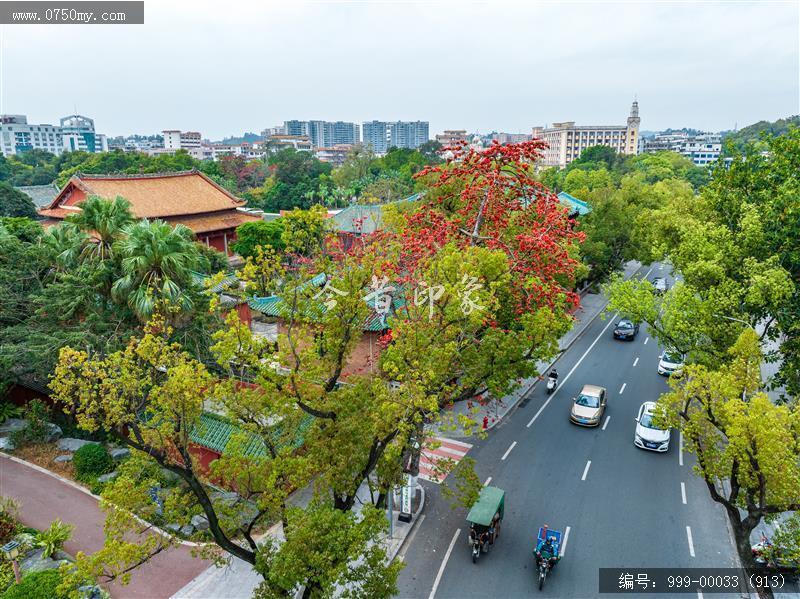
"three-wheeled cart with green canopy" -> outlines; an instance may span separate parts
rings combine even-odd
[[[498,537],[501,523],[504,516],[504,505],[505,491],[495,487],[487,486],[482,488],[479,498],[471,508],[467,517],[467,521],[470,525],[469,536],[469,542],[472,549],[473,564],[476,562],[481,553],[486,553]]]

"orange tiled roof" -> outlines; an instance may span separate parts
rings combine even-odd
[[[205,215],[172,217],[166,220],[173,225],[181,223],[191,229],[196,234],[238,227],[239,225],[249,222],[260,221],[262,217],[238,211],[222,211]]]
[[[47,208],[40,210],[40,214],[57,218],[64,218],[68,213],[63,213],[61,206],[69,205],[73,188],[81,189],[87,196],[94,195],[109,199],[121,196],[130,201],[133,214],[139,218],[161,218],[206,213],[235,208],[242,206],[246,203],[237,198],[205,175],[195,170],[176,173],[144,175],[74,175]]]

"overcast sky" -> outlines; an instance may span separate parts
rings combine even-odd
[[[271,127],[287,119],[366,120],[430,120],[431,135],[444,129],[527,132],[535,125],[571,119],[581,124],[624,124],[634,96],[638,97],[643,130],[685,126],[716,131],[800,113],[800,2],[654,2],[555,2],[496,0],[484,2],[426,0],[422,1],[201,1],[145,0],[145,25],[5,25],[3,31],[2,111],[27,115],[31,123],[52,123],[74,111],[94,118],[98,131],[111,135],[158,132],[164,129],[197,130],[210,139]]]

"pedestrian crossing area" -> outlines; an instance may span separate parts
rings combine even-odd
[[[420,458],[419,469],[419,477],[426,480],[439,484],[446,478],[448,473],[466,456],[472,445],[467,443],[442,437],[430,437],[425,440]]]

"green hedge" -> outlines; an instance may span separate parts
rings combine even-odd
[[[25,575],[19,584],[13,584],[1,595],[2,599],[67,599],[64,595],[57,593],[56,590],[61,582],[61,577],[58,570],[44,570],[46,571],[31,572]]]

